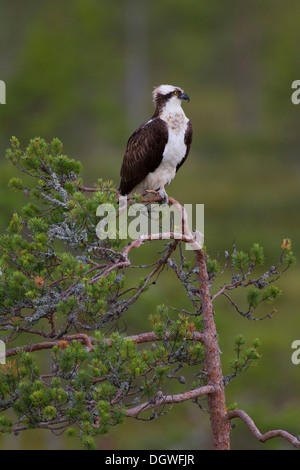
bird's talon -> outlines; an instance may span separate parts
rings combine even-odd
[[[168,195],[167,194],[164,190],[159,190],[161,191],[158,191],[159,196],[161,197],[161,201],[163,205],[168,205],[169,203]]]

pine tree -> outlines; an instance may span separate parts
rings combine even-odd
[[[6,157],[23,175],[10,180],[10,188],[24,193],[30,200],[19,213],[14,213],[7,230],[0,238],[0,337],[6,347],[6,363],[0,366],[0,432],[16,433],[29,428],[65,430],[68,436],[79,436],[84,448],[95,449],[95,436],[108,433],[112,427],[121,424],[127,418],[155,419],[170,411],[175,403],[190,400],[201,408],[201,399],[207,398],[215,449],[229,449],[230,420],[236,417],[242,418],[261,441],[280,435],[299,447],[299,441],[284,431],[273,431],[262,436],[246,413],[232,405],[226,410],[225,388],[232,380],[245,372],[253,362],[260,358],[258,338],[248,345],[244,335],[238,335],[234,343],[235,357],[230,364],[231,372],[223,377],[213,306],[214,300],[223,295],[244,318],[254,319],[258,307],[274,302],[281,293],[275,282],[295,261],[290,240],[284,239],[278,263],[263,271],[265,259],[262,247],[255,242],[249,251],[238,251],[235,245],[231,255],[226,251],[224,267],[210,255],[206,247],[202,247],[189,229],[179,238],[171,231],[162,251],[154,263],[139,266],[149,273],[133,286],[128,273],[131,251],[159,238],[150,233],[131,241],[116,238],[103,240],[96,237],[97,207],[101,204],[111,204],[117,211],[119,206],[118,192],[112,182],[97,181],[94,188],[85,187],[80,176],[81,164],[63,154],[63,145],[57,138],[48,144],[41,138],[33,138],[24,151],[14,136]],[[191,307],[189,311],[166,304],[158,306],[148,317],[149,332],[126,336],[126,313],[151,285],[159,281],[159,276],[167,268],[174,273],[174,280],[185,288]],[[236,289],[244,289],[247,309],[242,310],[231,295]],[[37,356],[41,350],[48,350],[52,366],[38,367]],[[183,243],[193,244],[190,260],[182,250]],[[157,194],[128,200],[157,201]],[[180,210],[185,224],[184,208],[170,197],[169,202]],[[169,393],[175,382],[185,389],[180,393]],[[187,383],[188,369],[196,371],[194,382]],[[221,278],[229,272],[230,279],[220,287]],[[274,309],[264,315],[270,317]]]

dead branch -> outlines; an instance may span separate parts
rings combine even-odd
[[[248,427],[251,432],[259,441],[263,443],[270,439],[277,437],[281,437],[289,442],[296,448],[300,448],[300,442],[297,438],[286,431],[280,429],[276,430],[271,430],[263,434],[259,430],[252,419],[245,411],[241,410],[232,410],[227,413],[227,418],[229,421],[235,418],[240,418]]]

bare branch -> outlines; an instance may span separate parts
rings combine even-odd
[[[126,411],[126,417],[137,417],[140,413],[161,405],[177,403],[188,400],[198,398],[196,397],[207,395],[213,393],[215,390],[214,386],[210,385],[205,385],[207,386],[200,387],[180,394],[163,396],[159,398],[154,399],[139,405]]]

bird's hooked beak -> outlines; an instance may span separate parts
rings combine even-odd
[[[183,100],[187,100],[189,103],[190,99],[189,96],[187,94],[183,93],[178,96],[179,98],[179,99]]]

